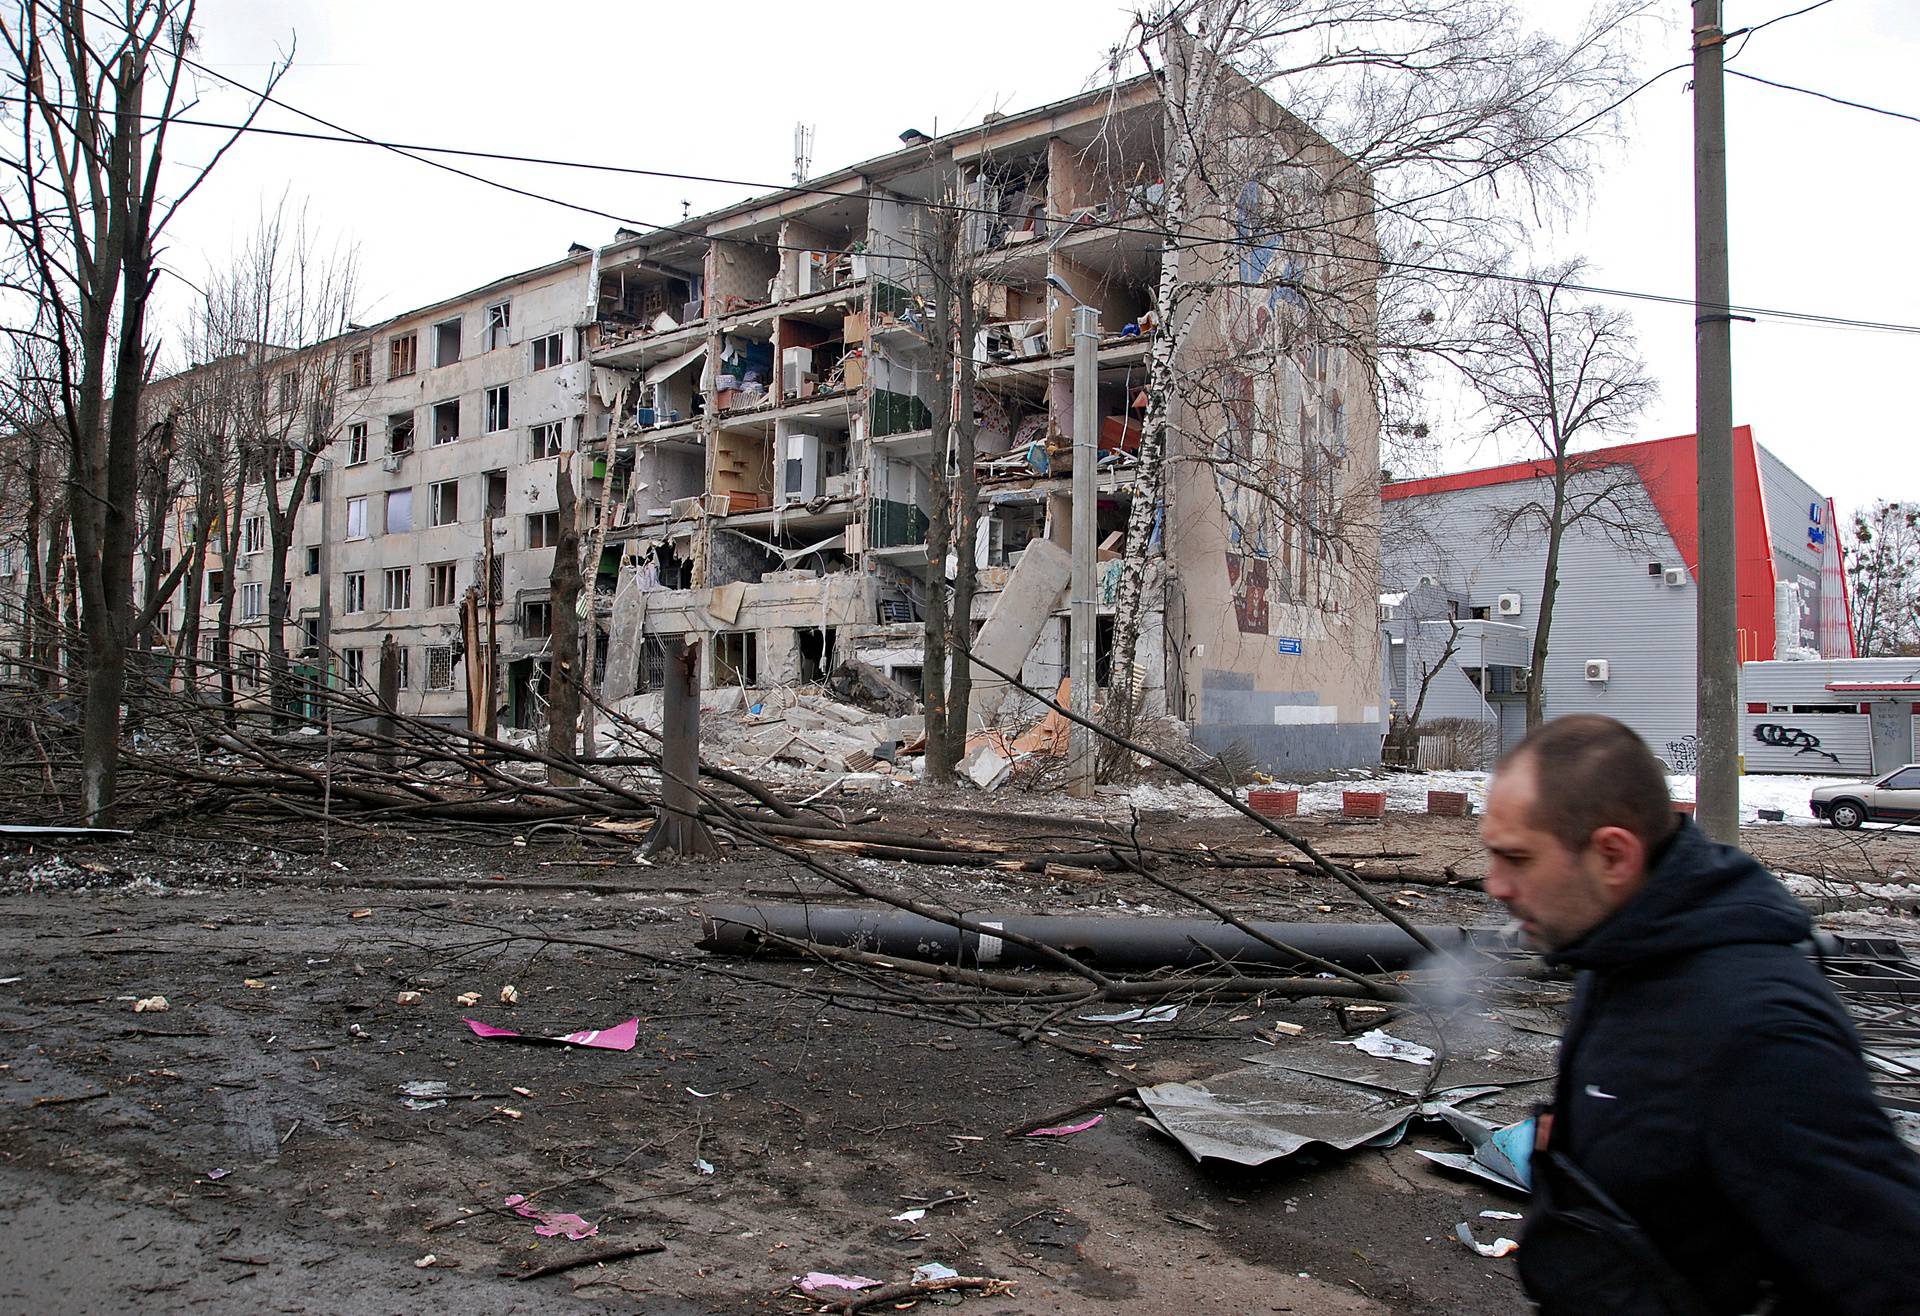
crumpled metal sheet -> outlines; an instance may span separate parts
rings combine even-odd
[[[1378,1140],[1396,1140],[1419,1107],[1414,1103],[1386,1099],[1351,1084],[1257,1065],[1200,1082],[1163,1084],[1137,1089],[1155,1127],[1180,1144],[1196,1161],[1219,1159],[1254,1168],[1315,1147],[1344,1151]]]

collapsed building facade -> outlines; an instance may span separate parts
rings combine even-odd
[[[549,596],[563,478],[575,487],[598,679],[614,697],[660,683],[666,635],[701,638],[705,683],[756,688],[809,682],[854,659],[916,686],[923,658],[922,604],[947,576],[929,565],[929,473],[952,449],[932,428],[935,345],[927,332],[929,204],[959,198],[980,332],[959,350],[973,362],[979,517],[973,624],[1016,639],[995,655],[1049,692],[1067,671],[1073,303],[1098,308],[1098,677],[1111,679],[1112,636],[1156,349],[1166,349],[1167,465],[1148,550],[1134,670],[1148,713],[1179,718],[1208,749],[1240,744],[1255,763],[1298,771],[1376,762],[1384,726],[1374,604],[1378,588],[1378,422],[1367,371],[1370,301],[1353,299],[1340,334],[1318,334],[1306,289],[1371,278],[1373,247],[1364,203],[1303,226],[1323,239],[1304,255],[1266,228],[1262,197],[1295,194],[1287,169],[1321,186],[1342,161],[1327,145],[1251,87],[1231,99],[1281,162],[1225,203],[1193,204],[1179,232],[1163,229],[1169,115],[1158,80],[1143,78],[939,138],[904,133],[901,151],[650,233],[633,234],[357,333],[337,351],[324,448],[294,519],[286,598],[289,653],[329,678],[372,685],[382,640],[398,644],[402,711],[439,719],[467,717],[459,603],[472,587],[490,604],[502,722],[526,727],[540,720],[554,604]],[[265,528],[256,509],[207,545],[202,613],[233,571],[241,593],[237,644],[262,648]],[[1182,249],[1173,325],[1160,306],[1170,239]],[[1019,710],[977,671],[977,720]],[[175,552],[193,537],[184,521],[166,531]]]

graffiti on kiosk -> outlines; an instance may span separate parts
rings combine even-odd
[[[1668,741],[1666,745],[1666,758],[1670,771],[1677,774],[1687,774],[1696,772],[1698,768],[1698,735],[1688,735],[1681,739]]]
[[[1792,748],[1799,754],[1813,754],[1827,758],[1837,765],[1841,762],[1838,756],[1821,748],[1821,740],[1808,731],[1775,723],[1758,723],[1753,728],[1752,737],[1762,744],[1775,748]]]

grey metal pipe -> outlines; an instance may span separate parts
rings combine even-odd
[[[1201,967],[1225,959],[1243,965],[1305,967],[1238,929],[1213,919],[1078,915],[1034,915],[971,911],[961,916],[985,930],[963,930],[908,912],[872,907],[755,904],[713,907],[704,915],[701,947],[719,953],[785,955],[794,953],[762,933],[891,956],[970,967],[1051,967],[1052,961],[993,933],[1008,931],[1059,949],[1093,968],[1107,970]],[[1296,949],[1362,973],[1411,968],[1427,956],[1415,941],[1390,924],[1248,922],[1250,926]],[[1502,928],[1428,927],[1421,929],[1442,951],[1512,953],[1520,948]]]

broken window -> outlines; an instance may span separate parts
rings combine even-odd
[[[346,502],[346,538],[350,540],[364,539],[368,537],[366,517],[367,505],[367,496],[349,497]]]
[[[714,641],[713,682],[716,687],[733,686],[750,687],[757,682],[757,633],[743,631],[717,634]]]
[[[531,639],[543,639],[551,636],[551,605],[549,601],[527,602],[523,605],[522,628],[524,637]]]
[[[310,474],[306,487],[307,491],[307,502],[315,504],[322,502],[323,479],[321,472],[316,470]]]
[[[242,649],[238,656],[238,666],[240,678],[243,684],[250,687],[258,686],[260,679],[260,651],[251,649]]]
[[[560,527],[558,511],[530,514],[527,519],[527,548],[533,549],[557,546],[559,541]]]
[[[417,334],[409,333],[390,339],[389,346],[388,378],[395,379],[413,375],[417,368]]]
[[[343,681],[350,687],[359,687],[364,685],[365,662],[365,651],[358,648],[351,648],[342,651],[343,667]]]
[[[428,565],[427,572],[427,607],[451,607],[456,601],[457,576],[456,563],[451,560]]]
[[[297,450],[292,444],[282,444],[277,451],[276,478],[283,480],[293,478],[297,472]]]
[[[383,606],[387,611],[411,609],[411,568],[407,567],[387,568],[383,574]]]
[[[312,576],[320,574],[321,566],[319,545],[306,547],[306,556],[305,575]]]
[[[299,399],[299,378],[297,370],[289,370],[280,374],[276,379],[278,408],[283,411],[291,411],[297,407]]]
[[[827,673],[834,647],[835,633],[832,628],[802,628],[795,632],[799,661],[799,674],[802,684],[822,681]]]
[[[384,534],[409,533],[413,528],[411,509],[411,488],[389,491],[386,496]]]
[[[430,488],[430,524],[435,527],[458,524],[459,518],[459,483],[457,479],[434,483]]]
[[[242,551],[244,555],[258,554],[267,547],[266,518],[261,515],[249,515],[243,520]]]
[[[563,364],[564,356],[563,337],[562,333],[554,333],[533,339],[531,343],[531,369],[536,372],[556,367]]]
[[[413,446],[414,428],[414,417],[412,411],[390,415],[388,422],[388,452],[396,455],[410,452]]]
[[[460,410],[458,399],[436,403],[432,409],[432,445],[439,446],[453,442],[459,438]]]
[[[510,425],[509,387],[505,384],[486,389],[485,398],[485,431],[491,433],[506,430]]]
[[[531,426],[529,430],[531,445],[531,459],[537,461],[556,456],[564,450],[563,424],[558,421]]]
[[[429,691],[443,691],[453,689],[452,677],[453,659],[451,646],[428,646],[425,650],[425,689]]]
[[[400,647],[394,651],[397,680],[396,685],[398,690],[406,690],[411,689],[410,648]]]
[[[484,515],[490,519],[504,516],[506,512],[507,494],[507,474],[503,469],[485,473],[485,493]]]
[[[264,583],[243,583],[240,588],[240,614],[243,621],[257,620],[265,616]]]
[[[503,301],[486,307],[485,345],[483,350],[489,351],[509,346],[510,316],[510,301]]]
[[[462,341],[462,324],[460,316],[434,325],[435,347],[435,366],[446,366],[457,362],[461,359]]]
[[[304,646],[308,648],[316,648],[319,644],[319,632],[320,620],[317,613],[304,613],[300,619],[300,623]]]
[[[666,680],[667,651],[664,640],[656,635],[643,638],[638,693],[664,689]]]
[[[351,466],[363,464],[368,460],[368,426],[364,423],[358,423],[348,426],[348,448],[347,465]]]
[[[487,559],[488,593],[489,600],[496,605],[504,600],[504,561],[497,557]],[[498,669],[497,656],[494,668]]]
[[[347,614],[357,614],[365,611],[366,603],[366,580],[364,572],[351,572],[344,575],[344,597],[343,612]]]
[[[363,347],[352,350],[349,359],[349,388],[358,389],[369,387],[372,381],[371,348]]]

